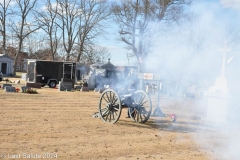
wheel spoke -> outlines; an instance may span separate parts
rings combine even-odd
[[[111,93],[113,92],[108,93],[111,95],[109,95],[110,101],[111,104],[112,102],[112,97]]]
[[[110,113],[110,110],[108,110],[108,113],[106,117],[106,122]]]
[[[147,100],[143,102],[140,104],[142,106],[149,101]]]
[[[147,95],[142,95],[145,97],[141,98],[141,99],[139,103],[139,105],[141,105],[146,96]]]
[[[130,111],[131,116],[135,111],[135,108],[131,113]]]
[[[149,107],[148,106],[146,107],[142,107],[141,109],[141,113],[144,114],[148,114],[148,113],[145,108]]]
[[[115,111],[119,111],[119,108],[115,107],[114,108]]]
[[[99,105],[104,106],[107,108],[108,104],[109,103],[102,103]]]
[[[99,111],[102,113],[103,113],[109,109],[107,108],[103,108]]]
[[[108,123],[116,123],[120,117],[121,113],[122,106],[121,105],[121,99],[120,99],[118,94],[113,90],[111,89],[106,89],[102,94],[100,98],[99,107],[100,118],[105,122]]]
[[[110,99],[108,95],[108,92],[104,93],[106,94],[108,101],[109,103],[110,101]]]
[[[145,119],[148,118],[144,115],[143,115]]]
[[[140,118],[142,122],[143,121],[141,112],[140,114]]]
[[[114,97],[114,101],[112,102],[113,106],[118,100],[118,98],[116,97]]]
[[[139,121],[139,112],[137,112],[137,121]]]
[[[117,116],[118,116],[117,112],[118,114],[118,110],[114,112],[116,117]]]
[[[140,95],[139,103],[140,105],[145,97],[145,94],[144,96],[141,92]]]
[[[109,110],[106,110],[103,114],[102,116],[105,117],[107,114],[108,116]]]
[[[103,94],[102,98],[108,103],[109,103],[109,102],[104,96]]]
[[[112,113],[113,120],[115,120],[114,115],[115,112],[113,110]]]
[[[109,122],[111,122],[111,112],[113,111],[109,111],[109,116],[110,114],[109,118]]]
[[[137,122],[141,123],[145,123],[149,118],[151,113],[152,107],[151,100],[147,93],[142,90],[137,90],[139,91],[134,92],[132,96],[133,100],[135,104],[133,104],[134,111],[129,112],[132,119]]]

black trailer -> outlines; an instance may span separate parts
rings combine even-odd
[[[32,59],[28,59],[27,68],[27,81],[30,82],[37,83],[41,83],[43,87],[44,86],[47,85],[51,88],[53,88],[63,79],[61,78],[66,79],[72,81],[74,85],[75,84],[77,76],[76,75],[76,62],[61,61],[41,60]]]

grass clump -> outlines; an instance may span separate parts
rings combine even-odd
[[[23,93],[34,94],[38,94],[37,90],[35,89],[30,88],[26,89]]]

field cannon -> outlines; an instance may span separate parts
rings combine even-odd
[[[156,74],[154,76],[151,72],[150,74],[138,73],[139,86],[140,90],[133,89],[133,90],[129,88],[124,90],[112,89],[107,89],[103,91],[100,97],[98,107],[98,112],[97,112],[92,116],[96,118],[101,118],[104,122],[109,123],[116,123],[119,119],[121,115],[123,107],[124,108],[128,108],[128,114],[134,122],[135,121],[141,123],[145,123],[150,118],[151,114],[152,114],[152,116],[157,116],[166,117],[166,116],[161,110],[159,106],[160,97],[159,93],[161,87],[160,76]],[[147,92],[146,93],[144,89],[142,89],[144,85],[143,86],[144,81],[153,81],[157,82],[157,90],[156,107],[153,113],[153,115],[152,113],[152,102],[150,97]],[[171,114],[169,115],[172,121],[175,122],[177,118],[175,114]]]
[[[134,91],[133,93],[125,94],[117,93],[115,90],[111,89],[106,89],[101,95],[100,99],[99,100],[98,116],[105,122],[110,123],[116,123],[119,119],[121,115],[122,109],[123,108],[128,108],[128,110],[129,114],[132,119],[133,120],[140,123],[145,123],[149,118],[151,114],[152,110],[152,105],[151,100],[149,96],[145,91],[141,90]]]

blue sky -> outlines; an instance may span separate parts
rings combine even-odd
[[[209,31],[210,32],[215,32],[217,33],[215,34],[222,34],[222,30],[223,30],[228,26],[235,27],[236,29],[239,25],[240,19],[240,0],[193,0],[194,4],[190,7],[190,10],[199,16],[201,21],[197,22],[198,23],[194,25],[201,25],[204,27],[200,28],[199,27],[199,32],[204,29]],[[131,51],[125,49],[125,44],[116,40],[118,36],[117,29],[117,27],[113,25],[109,25],[109,28],[106,29],[106,33],[109,33],[104,37],[106,38],[100,38],[98,41],[99,45],[106,46],[109,50],[112,56],[111,57],[111,62],[116,65],[128,65],[127,53],[130,53]],[[220,41],[215,43],[223,44],[224,39],[223,41],[222,38]],[[133,65],[134,60],[130,60],[130,65]],[[161,36],[164,41],[164,35],[161,35]],[[214,41],[218,41],[216,37]],[[233,48],[233,51],[236,50],[236,48]],[[0,0],[1,3],[4,0]],[[195,32],[198,32],[197,28]],[[179,28],[175,27],[180,30],[180,26]],[[209,25],[205,25],[205,24],[205,23]],[[158,42],[158,40],[155,41]],[[167,50],[167,48],[164,49]],[[220,30],[221,27],[221,32]],[[219,33],[216,32],[218,31]],[[159,48],[162,49],[164,48]]]
[[[191,11],[195,13],[199,16],[202,21],[202,25],[204,25],[205,21],[208,21],[208,28],[210,27],[212,31],[212,32],[221,28],[221,31],[228,27],[232,27],[237,28],[240,21],[240,0],[202,0],[197,2],[196,0],[193,5],[193,6],[190,7]],[[124,49],[124,43],[116,41],[117,34],[117,30],[113,29],[109,30],[108,29],[108,34],[106,39],[102,39],[99,41],[100,45],[103,45],[108,47],[112,55],[111,60],[113,64],[117,65],[128,64],[126,53],[129,53],[130,51]]]

